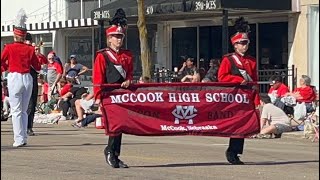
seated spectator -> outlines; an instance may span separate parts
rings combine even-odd
[[[41,86],[42,92],[41,98],[41,102],[45,103],[49,102],[48,101],[49,85],[43,75],[40,74],[39,78],[39,82]]]
[[[67,79],[72,79],[76,84],[80,84],[79,76],[83,74],[88,71],[88,68],[85,66],[81,64],[77,63],[76,55],[72,55],[70,56],[70,60],[69,62],[65,64],[64,71],[65,69],[64,74]]]
[[[271,138],[271,134],[275,134],[275,138],[280,138],[283,132],[288,132],[292,130],[289,119],[285,112],[271,103],[271,98],[267,95],[260,95],[260,102],[262,106],[261,121],[260,126],[261,124],[261,129],[260,134],[256,137],[259,138]]]
[[[187,56],[184,58],[186,59],[178,73],[179,76],[182,77],[181,80],[181,82],[200,82],[200,76],[199,71],[194,64],[195,63],[195,59],[191,57]]]
[[[281,77],[277,76],[272,76],[270,79],[270,86],[271,86],[269,90],[268,94],[270,97],[272,101],[273,104],[277,98],[281,98],[285,96],[288,92],[290,92],[288,87],[283,83],[282,82]]]
[[[92,107],[94,104],[94,94],[83,93],[82,98],[75,101],[75,106],[78,119],[71,125],[75,127],[80,127],[82,121],[84,117],[84,114],[92,114]]]
[[[311,79],[310,77],[306,75],[302,75],[299,81],[299,85],[301,86],[295,89],[294,89],[292,93],[288,93],[285,95],[295,97],[297,101],[297,103],[305,103],[307,110],[308,113],[314,111],[313,103],[316,99],[316,91],[314,87],[312,86],[311,85]]]
[[[68,119],[74,119],[76,116],[78,119],[78,115],[77,114],[75,102],[80,99],[82,99],[82,98],[84,94],[88,94],[88,89],[83,87],[72,87],[70,91],[72,95],[72,97],[69,101],[70,105],[70,116],[72,116]]]
[[[138,83],[149,83],[150,82],[150,78],[145,76],[141,76],[139,79]]]
[[[67,120],[67,116],[69,109],[71,106],[70,102],[69,102],[72,97],[71,89],[72,87],[72,83],[71,85],[70,81],[67,81],[66,78],[61,78],[59,83],[60,89],[58,90],[59,92],[59,98],[58,103],[57,103],[59,107],[62,111],[62,115],[60,119],[61,120]]]
[[[218,71],[220,64],[219,60],[217,59],[211,59],[209,64],[210,68],[207,72],[205,76],[202,80],[201,82],[216,82],[218,81],[217,76]]]

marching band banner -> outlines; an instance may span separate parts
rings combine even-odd
[[[167,84],[142,84],[134,85],[128,89],[124,89],[112,87],[105,88],[102,94],[102,105],[103,119],[105,126],[106,134],[112,136],[121,133],[144,136],[159,136],[182,135],[199,135],[229,137],[237,137],[241,138],[248,137],[259,132],[260,127],[259,122],[259,116],[254,105],[254,98],[257,92],[250,86],[241,86],[231,83],[171,83]]]

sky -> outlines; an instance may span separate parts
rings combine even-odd
[[[14,20],[18,12],[21,8],[23,8],[29,17],[29,21],[30,20],[35,17],[35,15],[39,16],[43,16],[44,15],[48,12],[48,8],[49,0],[1,0],[1,23],[2,25],[6,23],[6,21],[13,20]],[[51,0],[53,4],[55,0]]]

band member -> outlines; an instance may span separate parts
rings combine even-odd
[[[256,64],[256,59],[253,57],[248,55],[247,52],[249,45],[250,41],[248,35],[250,28],[247,22],[242,17],[238,19],[237,18],[235,26],[237,33],[231,37],[231,41],[235,51],[236,52],[224,55],[218,72],[218,78],[219,82],[231,82],[240,83],[244,85],[251,81],[256,82],[258,81],[257,71]],[[234,164],[245,164],[239,159],[238,154],[243,154],[244,138],[230,138],[229,146],[226,152],[226,156],[229,163]],[[258,95],[255,99],[255,104],[259,106],[259,100]]]
[[[32,66],[35,70],[39,71],[41,67],[37,57],[35,51],[34,47],[29,46],[25,43],[26,33],[26,29],[21,27],[14,27],[14,43],[6,45],[1,55],[1,67],[3,64],[7,64],[9,73],[7,79],[8,79],[9,101],[11,109],[12,116],[12,120],[14,136],[14,140],[13,147],[19,147],[23,146],[27,144],[27,132],[28,116],[27,112],[28,106],[32,91],[33,80],[30,74],[30,67]]]
[[[126,22],[125,12],[121,9],[118,9],[113,19],[110,23],[112,26],[106,30],[107,42],[109,47],[105,49],[99,50],[96,57],[93,72],[93,79],[95,99],[95,104],[100,104],[100,97],[101,87],[97,86],[104,84],[121,84],[121,88],[128,88],[130,85],[133,78],[133,57],[132,53],[128,50],[121,49],[121,48],[125,34]],[[120,134],[116,136],[109,136],[109,140],[104,152],[107,163],[114,168],[128,168],[128,166],[119,159],[120,154],[121,144],[122,135]]]
[[[27,112],[28,114],[28,120],[27,133],[29,136],[33,136],[35,135],[33,129],[33,122],[35,113],[35,109],[37,104],[38,92],[38,73],[32,66],[30,69],[30,73],[32,77],[33,81],[32,92],[28,108]],[[47,60],[46,57],[39,52],[39,47],[36,47],[32,45],[32,37],[30,33],[27,33],[26,35],[26,39],[25,43],[30,46],[34,48],[36,56],[38,57],[38,60],[42,66],[42,64],[47,64]]]

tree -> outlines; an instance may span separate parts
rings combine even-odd
[[[151,78],[151,62],[150,49],[148,43],[148,35],[146,25],[145,15],[144,0],[137,0],[138,8],[138,20],[137,25],[139,30],[140,44],[141,55],[142,67],[142,76],[145,76]]]

